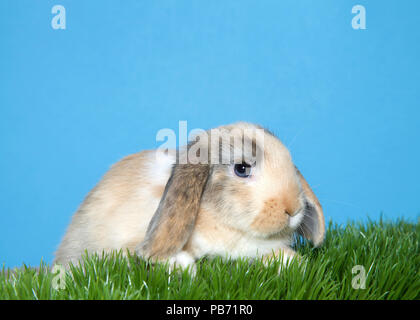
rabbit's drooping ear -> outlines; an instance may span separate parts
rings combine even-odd
[[[144,257],[158,260],[165,259],[182,250],[192,232],[199,209],[201,199],[209,174],[210,166],[205,164],[175,164],[172,170],[172,174],[167,183],[162,197],[158,207],[148,227],[144,241],[139,246],[137,252]]]
[[[305,208],[304,217],[301,225],[298,230],[298,233],[309,240],[311,240],[315,246],[321,245],[324,240],[325,232],[325,224],[323,212],[321,205],[318,200],[314,193],[305,179],[297,168],[296,169],[297,173],[300,179],[301,184],[303,191],[305,195]]]

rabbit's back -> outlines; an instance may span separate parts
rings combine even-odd
[[[77,263],[84,251],[93,252],[107,252],[120,249],[134,251],[135,247],[143,240],[149,223],[158,206],[171,171],[173,160],[170,156],[156,156],[156,151],[144,151],[126,157],[114,164],[97,185],[87,196],[73,217],[70,225],[55,255],[55,262],[60,264]]]

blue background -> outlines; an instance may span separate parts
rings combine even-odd
[[[259,123],[275,132],[290,149],[296,163],[314,189],[324,207],[327,220],[342,223],[352,220],[378,219],[382,211],[386,218],[404,217],[415,221],[420,211],[419,192],[419,148],[420,54],[419,1],[266,1],[160,1],[57,1],[1,0],[0,6],[0,262],[12,267],[24,263],[37,265],[42,257],[49,262],[74,212],[86,194],[98,181],[110,165],[124,156],[142,149],[159,147],[155,138],[158,130],[164,128],[178,129],[178,120],[188,120],[188,129],[208,128],[240,120]],[[352,30],[352,9],[357,3],[366,6],[367,30]],[[52,6],[61,3],[66,9],[66,31],[51,28]]]

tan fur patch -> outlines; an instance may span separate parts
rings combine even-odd
[[[157,186],[153,186],[152,191],[152,195],[158,198],[161,198],[164,192],[165,188],[165,186],[163,185],[159,185]]]
[[[270,199],[265,201],[263,209],[261,211],[251,224],[251,227],[258,232],[265,233],[269,234],[277,232],[282,229],[287,225],[288,220],[288,216],[285,212],[285,207],[280,202],[275,199]]]
[[[287,187],[278,197],[269,199],[265,201],[262,209],[252,223],[251,227],[256,231],[269,234],[281,231],[288,224],[289,216],[294,216],[301,208],[301,204],[299,200],[299,189],[297,184],[289,183]]]

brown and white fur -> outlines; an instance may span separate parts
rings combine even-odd
[[[296,254],[291,248],[293,233],[297,232],[318,246],[323,242],[325,229],[323,212],[318,200],[306,181],[293,163],[289,151],[269,130],[264,130],[263,165],[256,165],[248,178],[238,177],[234,172],[234,161],[229,164],[179,164],[174,155],[157,154],[156,150],[140,152],[126,157],[112,166],[95,188],[90,192],[75,214],[57,251],[54,262],[68,266],[69,263],[77,264],[84,252],[97,253],[123,249],[157,261],[165,261],[185,267],[192,266],[195,260],[203,256],[242,257],[270,257],[281,254],[289,259]],[[253,124],[241,122],[219,128],[230,131],[262,128]],[[204,150],[211,154],[211,149],[202,142]]]

